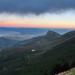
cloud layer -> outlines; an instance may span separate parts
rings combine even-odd
[[[50,13],[50,12],[37,15],[35,14],[23,14],[21,15],[22,14],[12,13],[14,14],[10,13],[0,13],[0,26],[16,27],[25,27],[40,28],[75,28],[75,10],[69,10],[65,11],[61,13]]]
[[[10,12],[23,13],[34,13],[38,14],[51,11],[51,12],[54,11],[52,12],[59,11],[69,9],[75,9],[75,0],[0,0],[0,12]]]

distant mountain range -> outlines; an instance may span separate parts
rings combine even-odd
[[[7,27],[7,28],[2,27],[0,28],[0,48],[6,48],[6,47],[10,47],[14,45],[21,45],[21,44],[26,44],[29,43],[30,41],[34,41],[37,40],[37,42],[41,41],[41,40],[43,41],[44,40],[44,42],[41,42],[45,44],[45,41],[48,41],[48,39],[47,40],[45,40],[47,37],[44,37],[44,38],[43,37],[38,37],[38,36],[43,36],[46,35],[47,32],[50,31],[50,29],[46,29],[46,28],[45,29],[42,29],[42,28],[9,28]],[[71,31],[66,29],[61,29],[61,30],[60,29],[58,30],[58,29],[53,29],[54,32],[60,32],[63,33],[68,31]],[[33,39],[32,38],[36,37],[35,40]],[[44,39],[42,40],[42,38]],[[43,44],[40,44],[43,45]],[[46,46],[44,47],[45,48]],[[20,41],[22,41],[20,42]],[[38,37],[38,38],[37,37]],[[51,38],[51,37],[50,38]],[[30,40],[29,40],[30,39]],[[53,41],[53,40],[52,40]],[[37,45],[37,44],[36,44]]]
[[[10,47],[21,41],[26,40],[33,39],[31,38],[36,37],[40,36],[45,35],[47,30],[36,29],[32,29],[18,28],[6,28],[2,27],[4,28],[0,28],[0,48],[5,48]]]
[[[72,29],[63,29],[55,28],[57,29],[53,28],[55,29],[49,28],[18,28],[6,27],[0,27],[0,33],[5,31],[6,32],[19,32],[23,34],[40,34],[45,33],[50,30],[53,31],[57,32],[58,33],[64,34],[64,33],[74,30]]]

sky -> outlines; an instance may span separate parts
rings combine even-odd
[[[0,27],[18,27],[33,28],[64,28],[71,29],[75,29],[75,0],[0,0]]]

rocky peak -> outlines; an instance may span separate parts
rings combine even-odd
[[[62,36],[58,33],[53,31],[48,31],[46,35],[46,37],[51,38],[56,38]]]

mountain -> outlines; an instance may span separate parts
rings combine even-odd
[[[24,53],[25,51],[26,56],[28,54],[32,54],[33,53],[33,54],[37,55],[40,54],[38,55],[45,53],[48,49],[52,48],[58,44],[56,43],[62,40],[60,39],[61,40],[56,40],[62,37],[61,36],[61,35],[57,33],[52,31],[48,31],[46,35],[41,36],[33,38],[29,40],[22,41],[18,42],[11,47],[9,48],[3,49],[3,51],[10,51],[7,53],[12,53],[13,54],[18,52],[19,53]],[[11,44],[10,43],[10,45],[11,45]],[[33,51],[34,51],[35,52],[33,52]],[[35,54],[35,53],[36,53],[37,54]]]
[[[72,29],[65,29],[53,28],[55,29],[51,28],[20,28],[8,27],[0,27],[0,32],[5,31],[11,31],[23,33],[34,34],[46,33],[46,32],[50,30],[54,31],[58,33],[64,34],[64,33],[74,30]]]
[[[68,38],[70,39],[64,41],[62,40],[64,42],[56,42],[56,46],[55,46],[52,48],[49,47],[50,45],[48,47],[50,48],[46,48],[46,52],[43,52],[45,53],[39,55],[38,52],[39,51],[33,51],[33,52],[31,51],[27,52],[23,52],[23,50],[27,49],[22,47],[24,47],[24,46],[16,48],[12,48],[8,50],[9,49],[1,51],[0,54],[0,74],[3,75],[11,75],[9,74],[14,75],[54,75],[67,70],[71,68],[75,67],[75,39],[74,35],[71,35],[72,38]],[[39,39],[44,38],[43,42],[46,38],[46,41],[48,38],[48,43],[50,39],[51,41],[50,37],[53,39],[52,40],[60,39],[60,35],[54,32],[49,31],[46,35],[46,36],[39,37],[38,39],[34,38],[34,42],[38,40]],[[57,36],[57,38],[53,37],[56,36]],[[52,35],[52,37],[50,36],[51,35]],[[62,37],[64,36],[63,34]],[[33,44],[32,41],[31,43]],[[67,35],[66,33],[65,35]],[[29,46],[28,47],[29,49]],[[40,54],[40,51],[39,52]]]
[[[56,32],[52,31],[48,31],[46,35],[45,34],[45,38],[50,40],[51,41],[56,39],[60,37],[61,35]]]
[[[62,36],[64,39],[72,38],[75,37],[75,31],[71,31],[67,33]]]
[[[0,48],[6,48],[14,46],[15,44],[19,42],[24,40],[28,40],[32,38],[32,35],[23,34],[23,35],[19,33],[17,33],[11,32],[13,33],[9,32],[11,33],[3,34],[1,35],[0,33]]]
[[[4,48],[2,49],[7,48],[13,46],[17,43],[21,41],[25,40],[25,41],[33,38],[36,37],[40,36],[45,35],[46,31],[47,33],[47,28],[46,30],[42,29],[28,28],[10,28],[6,27],[8,28],[4,27],[0,27],[0,49]]]
[[[39,66],[42,65],[44,69],[45,71],[46,69],[46,75],[51,74],[49,75],[54,75],[60,72],[62,72],[74,67],[75,67],[75,36],[73,36],[73,37],[68,40],[67,40],[59,45],[58,45],[51,50],[49,50],[45,53],[43,55],[40,60]]]
[[[3,43],[1,40],[0,47],[1,49],[1,45],[3,49],[4,48],[8,47],[9,44],[9,47],[14,44],[14,45],[19,46],[20,46],[20,47],[30,43],[31,42],[30,46],[34,41],[35,43],[35,45],[33,45],[32,49],[33,48],[37,47],[35,46],[36,45],[37,45],[39,50],[39,48],[42,49],[39,47],[44,47],[43,49],[46,48],[44,49],[48,48],[49,46],[47,47],[47,43],[49,45],[49,41],[52,41],[54,40],[52,40],[53,36],[52,38],[49,36],[51,35],[52,37],[53,35],[52,36],[50,32],[50,35],[48,36],[48,34],[46,38],[44,35],[46,35],[47,31],[49,30],[50,31],[50,29],[42,28],[12,28],[6,27],[8,28],[2,27],[0,27],[0,39],[3,40],[4,39]],[[69,31],[71,30],[60,29],[62,30],[56,29],[55,29],[52,31],[59,32],[63,33]],[[56,39],[57,36],[59,36],[58,34],[58,32],[56,36],[53,32],[53,34],[54,34]],[[51,40],[50,40],[47,38],[50,37]],[[51,42],[50,43],[50,45],[54,46],[53,45],[52,43],[51,45]],[[41,36],[38,38],[36,37]],[[31,39],[34,38],[36,39]],[[45,45],[45,47],[43,46]],[[41,37],[42,36],[44,37]],[[30,39],[32,40],[29,40]]]
[[[9,32],[16,33],[27,34],[36,35],[34,36],[43,35],[50,29],[42,28],[20,28],[8,27],[0,27],[0,33],[6,32],[7,35],[7,32],[11,33]]]
[[[2,27],[4,28],[0,28],[0,49],[3,48],[3,49],[6,48],[13,46],[17,43],[21,41],[26,40],[24,41],[34,38],[32,37],[36,37],[44,35],[47,30],[42,30],[44,29],[40,30],[42,29],[33,29],[19,28],[6,28]],[[35,31],[35,32],[34,33],[34,31]]]
[[[19,42],[14,46],[15,52],[17,50],[21,51],[25,51],[30,52],[33,50],[37,51],[41,51],[41,53],[44,53],[46,50],[51,48],[55,46],[56,45],[58,44],[56,42],[60,41],[56,39],[58,39],[61,38],[61,35],[53,31],[48,31],[46,35],[41,36],[34,38],[32,38],[32,39]],[[61,40],[63,39],[59,39]]]

